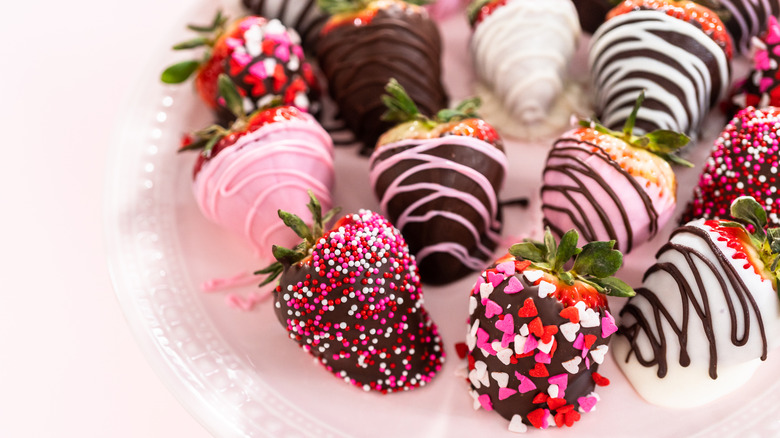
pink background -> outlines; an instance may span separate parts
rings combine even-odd
[[[148,365],[125,322],[109,278],[103,240],[102,208],[107,155],[111,134],[127,96],[149,66],[149,60],[191,1],[109,1],[85,0],[76,2],[44,1],[4,1],[0,9],[0,65],[0,125],[3,135],[0,163],[0,278],[3,284],[0,296],[0,436],[163,437],[175,436],[208,437],[204,428],[180,406]]]

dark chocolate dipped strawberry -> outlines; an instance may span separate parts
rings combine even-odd
[[[497,133],[489,124],[475,115],[478,100],[465,100],[458,108],[442,110],[433,119],[423,115],[398,82],[391,80],[387,87],[386,103],[389,109],[385,118],[399,124],[381,136],[369,163],[372,189],[380,202],[381,210],[401,231],[417,261],[423,282],[433,284],[446,284],[485,267],[492,258],[500,237],[502,224],[497,192],[502,188],[506,176],[507,160]]]
[[[780,199],[778,199],[780,160],[780,109],[773,107],[758,109],[750,107],[739,112],[726,127],[715,142],[709,157],[705,162],[698,183],[694,188],[692,201],[687,205],[681,220],[682,224],[696,218],[715,219],[728,219],[731,202],[738,196],[752,196],[768,210],[769,223],[780,227]]]
[[[278,18],[284,25],[292,28],[300,35],[304,49],[309,53],[313,53],[322,27],[329,17],[317,4],[316,0],[242,0],[243,5],[253,14],[269,19]]]
[[[658,0],[626,0],[609,12],[607,20],[594,34],[590,44],[589,62],[595,94],[595,108],[597,116],[607,128],[616,129],[623,125],[630,112],[634,97],[640,90],[646,89],[647,102],[637,115],[637,131],[649,132],[660,128],[697,136],[708,113],[725,96],[730,80],[731,40],[717,14],[707,8],[688,1]]]
[[[677,180],[670,163],[692,166],[688,162],[678,157],[675,152],[690,141],[685,135],[665,130],[658,130],[639,136],[633,133],[636,116],[643,103],[644,95],[640,93],[622,131],[612,131],[593,121],[582,121],[580,127],[563,134],[552,146],[545,165],[541,193],[544,222],[559,237],[566,229],[575,228],[580,232],[585,242],[600,240],[615,240],[620,251],[626,253],[655,236],[671,217],[676,205]]]
[[[613,248],[614,242],[591,242],[577,249],[578,234],[573,230],[566,233],[557,244],[551,232],[546,230],[543,243],[528,242],[512,245],[508,254],[482,273],[472,290],[469,300],[469,316],[467,337],[468,357],[468,377],[475,406],[495,411],[510,422],[510,430],[521,431],[528,425],[539,428],[570,426],[580,419],[580,412],[590,412],[598,399],[594,391],[595,386],[609,382],[596,372],[607,352],[610,336],[618,329],[609,311],[606,295],[626,297],[634,294],[633,290],[622,281],[611,276],[622,266],[622,254]]]
[[[302,215],[308,214],[305,205],[309,198],[308,191],[312,190],[328,209],[331,205],[331,194],[335,179],[333,159],[333,144],[329,135],[311,115],[291,106],[282,105],[259,109],[250,114],[244,114],[240,95],[228,77],[224,74],[219,77],[220,95],[224,98],[226,106],[234,112],[236,119],[228,129],[217,125],[203,129],[188,139],[182,150],[200,150],[193,172],[193,193],[200,210],[206,218],[240,236],[251,246],[256,256],[265,262],[273,260],[269,250],[273,243],[295,245],[297,236],[278,222],[276,211],[283,209]]]
[[[315,221],[310,228],[297,216],[281,211],[278,216],[304,240],[292,250],[274,245],[273,252],[278,261],[257,274],[270,274],[265,283],[279,277],[279,284],[273,293],[276,315],[293,340],[338,378],[359,387],[384,393],[408,390],[428,384],[443,364],[444,352],[437,328],[424,308],[422,292],[414,259],[399,232],[382,216],[367,210],[344,216],[325,232],[322,226],[335,216],[334,210],[322,216],[320,204],[312,197],[308,206]]]
[[[610,9],[614,6],[611,0],[572,0],[576,8],[581,26],[584,31],[592,34],[606,20],[606,16]]]
[[[275,99],[280,99],[283,105],[290,105],[311,113],[316,112],[318,89],[312,68],[305,58],[299,36],[275,19],[269,20],[256,16],[245,17],[228,24],[227,18],[218,13],[213,22],[206,26],[189,25],[189,29],[198,33],[197,37],[174,46],[174,51],[206,47],[203,58],[177,63],[167,68],[161,75],[162,82],[174,84],[186,81],[191,75],[195,73],[195,87],[201,98],[210,108],[216,111],[222,122],[227,123],[233,119],[233,114],[226,108],[223,100],[219,99],[217,82],[220,74],[226,74],[236,85],[243,99],[244,109],[248,112],[266,105]]]
[[[642,285],[621,311],[619,335],[614,341],[612,351],[618,365],[639,394],[649,402],[667,407],[688,408],[704,404],[744,387],[752,375],[780,342],[780,302],[777,291],[780,255],[780,228],[767,228],[767,214],[762,205],[749,197],[739,197],[731,204],[730,215],[739,222],[698,219],[676,229],[656,255],[656,263],[645,272]]]
[[[317,47],[318,61],[328,83],[328,91],[333,98],[347,127],[354,133],[357,140],[363,144],[362,152],[367,155],[372,151],[380,135],[393,126],[390,122],[380,119],[385,110],[381,97],[390,78],[396,78],[424,113],[431,114],[447,105],[447,96],[441,81],[441,40],[437,27],[423,8],[414,4],[398,0],[320,0],[321,6],[333,15],[323,27]]]
[[[780,107],[780,25],[773,15],[769,20],[769,24],[765,34],[760,38],[753,39],[753,67],[747,76],[735,83],[729,98],[724,104],[724,110],[729,117],[733,117],[737,112],[747,107],[765,108],[769,106]]]
[[[776,0],[764,0],[760,1],[750,0],[717,0],[710,2],[717,4],[725,12],[723,21],[726,28],[733,39],[736,51],[742,53],[748,53],[751,45],[751,39],[762,34],[766,28],[769,17],[780,17],[780,1]]]

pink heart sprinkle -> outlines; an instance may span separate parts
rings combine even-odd
[[[499,400],[504,400],[517,393],[519,391],[509,388],[499,388],[498,392],[498,396]]]
[[[483,394],[478,397],[478,400],[483,408],[486,410],[492,410],[493,408],[490,398],[491,397],[487,394]]]
[[[481,285],[485,283],[484,279],[482,277],[478,277],[478,278],[474,287],[472,290],[472,294],[476,295],[480,293],[480,289]]]
[[[548,364],[552,363],[551,362],[551,357],[547,354],[541,351],[539,351],[534,357],[535,361],[539,363]]]
[[[488,272],[487,277],[489,282],[495,287],[496,287],[503,281],[505,277],[503,274],[494,272]]]
[[[489,339],[489,335],[483,328],[478,328],[477,333],[477,348],[493,349],[490,345]]]
[[[504,333],[502,337],[501,346],[503,348],[507,348],[512,341],[514,340],[515,334],[513,333]]]
[[[602,338],[606,338],[617,331],[618,327],[616,326],[615,321],[613,316],[607,311],[606,316],[602,317],[601,324],[602,322]]]
[[[531,380],[531,379],[516,373],[516,377],[520,380],[520,384],[517,390],[521,393],[526,393],[533,390],[537,389],[536,385]]]
[[[577,401],[581,408],[586,412],[590,412],[595,406],[598,400],[594,397],[590,396],[591,397],[578,397]]]
[[[529,335],[524,346],[523,353],[524,354],[526,354],[534,350],[538,345],[538,341],[533,335]]]
[[[493,301],[489,299],[486,299],[485,307],[486,306],[485,315],[488,319],[494,316],[502,313],[502,309],[498,304]]]
[[[573,347],[582,350],[584,347],[584,335],[580,332],[573,344]]]
[[[508,282],[508,284],[504,289],[505,294],[513,294],[521,291],[525,288],[517,277],[511,276]]]
[[[549,383],[552,384],[558,385],[559,389],[559,391],[563,391],[567,388],[568,380],[568,375],[564,373],[565,374],[561,374],[550,377],[548,380]]]
[[[512,261],[509,261],[498,264],[496,267],[497,270],[504,273],[506,275],[510,276],[514,274],[515,272],[515,263]]]
[[[508,313],[504,317],[503,319],[499,319],[495,324],[496,328],[504,333],[514,334],[514,330],[515,330],[513,318],[512,314]]]

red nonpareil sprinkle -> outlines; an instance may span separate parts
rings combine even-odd
[[[461,342],[455,344],[456,353],[460,359],[464,359],[467,355],[469,350],[468,349],[468,345],[467,347],[466,343]]]
[[[518,310],[518,316],[523,317],[533,317],[538,315],[538,311],[532,298],[527,298],[524,302],[523,306]]]
[[[610,384],[610,380],[608,378],[601,376],[599,373],[595,372],[592,375],[592,376],[594,383],[598,386],[607,386]]]

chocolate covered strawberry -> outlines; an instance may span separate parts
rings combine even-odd
[[[780,1],[776,0],[764,0],[760,1],[750,0],[717,0],[716,4],[725,12],[723,21],[727,30],[732,37],[737,51],[743,53],[748,53],[751,45],[751,40],[764,32],[768,23],[768,18],[780,16]]]
[[[317,47],[318,61],[328,83],[328,89],[335,102],[346,125],[364,145],[362,153],[369,154],[372,150],[381,134],[392,127],[391,123],[380,119],[385,110],[381,98],[389,78],[396,78],[424,113],[431,114],[447,105],[447,97],[441,81],[442,67],[441,63],[442,49],[438,28],[423,8],[414,4],[398,0],[325,0],[320,3],[326,11],[333,14],[322,30]]]
[[[560,124],[568,122],[571,111],[553,111],[554,107],[561,108],[570,100],[561,98],[568,81],[566,72],[576,47],[581,32],[575,7],[570,0],[475,0],[469,5],[468,14],[474,30],[470,43],[475,72],[479,81],[487,87],[486,93],[492,94],[500,103],[514,125],[523,125],[530,129],[541,125],[555,114],[562,113]]]
[[[201,149],[193,173],[193,191],[200,210],[210,220],[230,230],[247,241],[259,258],[271,260],[270,248],[273,243],[294,245],[297,239],[294,233],[278,223],[276,212],[281,208],[302,215],[308,214],[305,204],[309,198],[308,191],[312,190],[329,209],[331,202],[331,194],[335,177],[333,161],[333,144],[331,138],[312,116],[292,106],[278,106],[258,110],[249,115],[244,115],[240,96],[226,75],[221,75],[220,88],[227,107],[235,112],[236,120],[230,128],[212,126],[199,132],[182,150]]]
[[[323,227],[336,213],[331,211],[323,216],[318,202],[313,196],[308,206],[314,221],[310,228],[298,217],[280,210],[279,217],[304,240],[292,250],[274,245],[273,252],[278,262],[257,273],[270,274],[266,282],[279,278],[279,284],[274,291],[275,311],[280,322],[287,330],[291,338],[335,376],[358,387],[383,393],[407,390],[428,384],[443,364],[444,354],[437,328],[423,306],[423,297],[415,262],[399,232],[382,216],[366,210],[344,216],[325,232]]]
[[[527,425],[544,429],[552,425],[571,426],[580,419],[580,412],[590,412],[598,400],[593,388],[609,381],[596,373],[607,352],[610,337],[618,329],[609,311],[606,296],[633,296],[633,290],[622,281],[611,276],[622,266],[622,254],[613,248],[614,242],[592,242],[577,248],[578,234],[570,229],[557,243],[548,228],[542,242],[525,242],[511,246],[508,254],[482,273],[473,288],[469,300],[469,315],[467,334],[468,362],[468,377],[475,406],[494,411],[510,421],[509,430],[524,431]]]
[[[777,173],[780,168],[780,109],[773,107],[758,109],[750,107],[739,112],[726,127],[715,142],[709,157],[705,163],[697,185],[694,189],[693,198],[684,211],[682,218],[683,223],[697,218],[714,219],[728,219],[731,201],[738,196],[752,196],[767,209],[770,223],[780,227],[780,204],[777,192],[780,187],[779,177]]]
[[[554,144],[548,156],[544,171],[541,192],[544,222],[559,237],[566,229],[575,228],[580,232],[585,242],[599,240],[615,240],[620,251],[626,253],[653,237],[671,217],[676,204],[676,177],[669,163],[691,165],[674,154],[689,141],[685,135],[661,130],[638,136],[633,134],[634,120],[644,98],[641,93],[621,133],[613,131],[593,122],[581,122],[581,127],[563,134]]]
[[[766,33],[760,38],[753,39],[753,68],[745,78],[735,83],[728,101],[724,103],[724,108],[729,117],[733,117],[737,112],[749,106],[759,108],[770,106],[780,107],[780,25],[773,15],[769,20],[769,24]]]
[[[474,271],[483,269],[492,257],[499,239],[502,225],[497,192],[503,187],[507,169],[507,161],[498,135],[492,127],[474,114],[478,104],[477,100],[466,100],[454,110],[441,110],[434,119],[421,114],[416,105],[397,82],[391,80],[387,87],[386,103],[389,109],[385,117],[399,124],[382,135],[369,161],[371,186],[380,202],[381,210],[402,232],[417,260],[423,282],[434,284],[445,284],[456,280]]]
[[[269,19],[278,18],[284,25],[292,28],[300,35],[304,49],[313,54],[320,30],[329,17],[317,4],[316,0],[242,0],[243,5],[253,14]]]
[[[317,84],[311,67],[305,59],[298,35],[275,19],[269,20],[256,16],[245,17],[228,24],[226,19],[219,12],[210,26],[189,25],[189,29],[198,32],[199,36],[174,46],[175,51],[201,47],[206,47],[204,56],[200,59],[181,62],[168,67],[160,77],[164,83],[180,83],[186,81],[194,72],[196,89],[203,101],[218,114],[223,121],[230,121],[234,116],[219,98],[217,81],[220,74],[226,74],[236,85],[243,100],[243,106],[248,112],[266,105],[275,99],[281,100],[282,104],[294,106],[306,112],[316,112]]]
[[[641,89],[646,89],[647,103],[638,113],[636,124],[638,131],[647,132],[659,129],[667,129],[695,136],[699,134],[704,120],[711,108],[723,98],[729,84],[732,43],[717,15],[709,9],[691,2],[680,2],[669,0],[625,0],[608,14],[607,20],[596,32],[591,40],[589,58],[597,116],[609,129],[617,129],[622,126],[630,113],[634,97]]]
[[[739,223],[720,220],[695,220],[675,230],[670,239],[656,254],[656,263],[644,274],[643,285],[622,309],[619,336],[614,340],[613,353],[617,363],[639,394],[651,403],[672,407],[692,407],[707,403],[745,386],[751,376],[780,342],[780,301],[777,293],[780,255],[780,228],[767,228],[767,213],[760,204],[750,197],[739,197],[731,204],[730,213]],[[748,224],[755,232],[749,233],[745,228]]]

